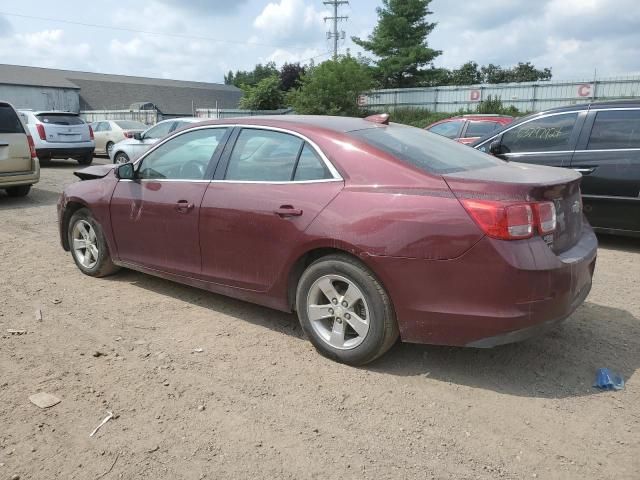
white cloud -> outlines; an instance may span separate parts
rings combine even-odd
[[[4,63],[10,63],[24,65],[32,65],[44,67],[65,68],[69,63],[80,64],[90,59],[91,47],[87,42],[74,42],[67,39],[63,30],[55,29],[25,33],[14,33],[4,37],[0,43],[0,56]]]
[[[321,39],[324,28],[323,17],[327,14],[315,8],[313,4],[308,4],[303,0],[280,0],[276,2],[269,2],[254,20],[253,25],[261,34],[261,38],[273,40],[288,41],[294,46],[311,43],[317,43]]]

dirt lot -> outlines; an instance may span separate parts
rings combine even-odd
[[[19,479],[338,478],[559,478],[640,479],[640,273],[640,241],[602,237],[594,288],[588,300],[566,324],[544,337],[490,351],[398,344],[384,358],[365,368],[351,368],[323,359],[302,336],[295,317],[129,271],[104,280],[83,276],[58,241],[55,206],[61,187],[73,181],[74,163],[56,162],[42,171],[42,179],[27,199],[11,199],[0,193],[0,480],[19,475]],[[628,384],[622,392],[600,393],[591,387],[597,367],[609,367],[622,373]],[[29,403],[28,396],[44,390],[61,398],[61,403],[44,411]],[[93,438],[88,435],[109,412],[116,414]],[[26,329],[27,335],[11,335],[6,329]],[[35,310],[42,309],[42,322],[36,319]]]

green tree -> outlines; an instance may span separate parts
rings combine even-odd
[[[243,85],[253,86],[257,85],[262,80],[274,76],[278,76],[279,72],[276,66],[275,62],[269,62],[263,65],[258,63],[252,71],[241,71],[239,70],[235,72],[231,71],[226,75],[224,76],[225,84],[234,85],[240,89]]]
[[[374,69],[375,77],[383,88],[392,88],[409,87],[419,85],[425,80],[428,73],[424,68],[431,65],[433,60],[440,55],[441,51],[429,48],[427,38],[437,24],[426,22],[427,16],[433,13],[427,8],[432,0],[383,0],[383,6],[377,9],[378,17],[378,24],[366,41],[356,37],[351,37],[354,42],[376,57]]]
[[[280,86],[283,91],[288,91],[295,87],[299,87],[300,78],[305,72],[305,67],[300,65],[300,63],[285,63],[282,67],[280,71]]]
[[[477,63],[470,60],[459,68],[452,71],[450,73],[448,81],[448,85],[470,85],[482,83],[482,75]]]
[[[482,82],[494,84],[498,83],[521,82],[529,82],[550,80],[552,76],[551,68],[545,68],[541,70],[537,69],[534,65],[529,62],[524,63],[520,62],[514,67],[510,68],[503,68],[496,65],[490,64],[481,68]]]
[[[280,88],[280,81],[279,77],[274,75],[263,79],[254,86],[243,84],[243,96],[240,101],[239,105],[241,109],[258,110],[274,110],[282,107],[284,100],[284,93]]]
[[[289,103],[297,113],[304,114],[346,115],[357,116],[361,113],[357,103],[358,96],[373,87],[373,81],[369,69],[350,56],[345,56],[335,60],[326,61],[306,72],[301,78],[301,87],[291,91],[288,97]]]

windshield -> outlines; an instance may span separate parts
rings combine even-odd
[[[122,129],[133,129],[144,130],[149,127],[143,123],[135,121],[130,121],[126,120],[124,121],[117,121],[113,122],[115,123]]]
[[[393,123],[386,127],[372,128],[348,132],[349,135],[370,145],[392,155],[398,159],[430,173],[443,174],[459,172],[489,167],[502,164],[502,161],[464,145],[421,129]]]

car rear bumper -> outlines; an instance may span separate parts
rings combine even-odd
[[[6,172],[0,173],[0,189],[2,189],[16,186],[29,185],[37,183],[40,177],[40,169],[39,160],[36,158],[32,160],[32,170],[20,172]]]
[[[82,142],[84,143],[70,144],[63,143],[54,146],[50,144],[46,147],[37,147],[36,151],[38,158],[74,158],[83,157],[87,155],[93,154],[96,145],[92,142]]]
[[[390,293],[395,308],[402,340],[407,342],[480,347],[488,347],[521,340],[539,334],[570,316],[585,299],[590,291],[597,250],[597,240],[591,228],[585,222],[581,237],[576,245],[559,255],[554,254],[541,238],[509,242],[484,238],[462,256],[451,260],[435,261],[381,257],[367,257]]]

